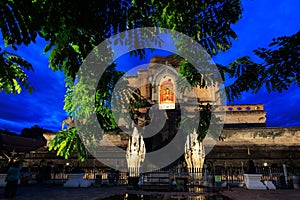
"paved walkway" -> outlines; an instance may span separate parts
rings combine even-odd
[[[300,200],[300,190],[291,189],[281,190],[247,190],[240,188],[234,188],[230,190],[225,190],[219,193],[230,198],[233,200]]]
[[[191,192],[159,192],[127,190],[127,186],[109,187],[101,187],[79,188],[64,188],[61,186],[36,186],[19,187],[17,195],[14,199],[19,200],[87,200],[91,200],[110,199],[109,197],[116,195],[123,195],[127,193],[130,194],[156,195],[161,197],[165,200],[172,199],[187,199],[186,196],[193,196],[199,198],[188,198],[191,199],[205,199],[199,197],[211,197],[217,194],[216,192],[203,192],[203,190]],[[245,190],[241,188],[234,188],[231,190],[225,190],[220,192],[221,195],[228,197],[233,200],[277,200],[295,200],[300,199],[300,190],[264,190],[266,191]],[[4,199],[2,197],[4,188],[0,188],[0,199]],[[215,199],[213,198],[207,198],[210,199]],[[221,198],[215,198],[218,199],[223,199]]]
[[[96,200],[108,197],[113,195],[120,194],[125,194],[127,189],[123,186],[117,187],[101,187],[79,188],[65,188],[62,186],[41,186],[35,185],[33,186],[27,186],[19,187],[18,189],[17,196],[13,199],[20,200],[68,200],[66,199],[75,200]],[[0,188],[1,199],[5,199],[3,197],[4,188]]]

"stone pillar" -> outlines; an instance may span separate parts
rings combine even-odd
[[[145,144],[143,138],[138,132],[137,128],[135,127],[134,127],[132,136],[129,140],[127,148],[126,155],[127,164],[129,172],[129,176],[139,176],[140,172],[141,165],[143,162],[145,158],[145,151],[146,153]]]

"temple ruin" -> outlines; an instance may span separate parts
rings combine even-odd
[[[198,163],[213,166],[235,166],[243,168],[250,157],[253,159],[256,165],[261,166],[266,165],[271,166],[279,166],[285,163],[293,168],[300,168],[300,127],[289,127],[285,128],[277,127],[266,127],[266,112],[263,104],[222,105],[216,91],[218,87],[209,87],[203,88],[197,87],[193,89],[199,104],[203,105],[208,104],[214,104],[219,111],[225,112],[224,127],[218,141],[210,152]],[[127,76],[126,79],[131,86],[138,88],[142,96],[148,100],[152,105],[159,105],[159,109],[165,110],[165,123],[160,132],[149,138],[144,138],[142,143],[139,137],[133,138],[121,131],[119,134],[107,134],[112,144],[117,146],[125,150],[131,149],[127,157],[138,162],[131,156],[134,154],[131,150],[135,148],[135,140],[142,144],[141,159],[143,161],[146,152],[154,151],[160,148],[166,144],[176,135],[177,128],[177,124],[180,114],[177,103],[178,99],[183,98],[179,94],[175,94],[176,90],[174,89],[177,75],[179,68],[179,61],[171,56],[164,57],[156,56],[151,59],[147,69],[139,70],[136,75]],[[68,160],[56,156],[55,152],[49,152],[46,144],[41,147],[35,149],[31,149],[30,153],[25,154],[26,165],[38,165],[41,160],[63,166],[76,165],[77,161],[76,155]],[[91,156],[86,162],[79,164],[83,167],[106,167],[100,162]],[[192,155],[191,151],[186,150],[186,155],[183,154],[175,164],[184,162],[188,160],[188,165],[192,166],[193,159],[188,155]],[[113,149],[108,146],[105,149],[105,153],[103,159],[108,159],[109,155],[114,155]],[[55,133],[45,133],[44,136],[49,142],[55,135]],[[199,157],[202,148],[200,144],[193,143],[197,146],[197,153]],[[119,126],[126,126],[123,121],[119,121]],[[160,68],[159,65],[165,65],[168,67]],[[188,140],[193,140],[192,133]]]

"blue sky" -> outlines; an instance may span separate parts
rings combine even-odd
[[[64,75],[60,72],[54,72],[47,66],[49,65],[47,55],[42,53],[42,49],[45,43],[40,38],[36,44],[32,44],[28,47],[21,47],[18,54],[33,64],[34,72],[29,72],[29,78],[35,90],[33,94],[29,94],[25,91],[19,95],[15,95],[0,93],[0,129],[5,129],[16,132],[20,132],[24,128],[30,127],[35,125],[55,131],[60,130],[60,123],[67,115],[63,109],[63,102],[65,91]],[[290,35],[297,32],[300,28],[300,14],[299,16],[300,1],[296,0],[244,0],[243,3],[244,10],[242,19],[233,28],[236,32],[238,36],[238,40],[234,41],[231,49],[213,58],[216,63],[226,64],[241,56],[247,55],[254,56],[252,50],[261,47],[265,47],[271,42],[272,38],[285,35]],[[267,126],[300,126],[300,107],[297,102],[300,102],[300,87],[292,86],[289,90],[281,93],[273,93],[269,94],[263,89],[257,94],[244,93],[242,98],[233,102],[238,104],[260,103],[264,104],[267,112]],[[0,49],[4,43],[0,41]]]
[[[234,41],[232,47],[227,52],[219,54],[214,60],[217,63],[222,63],[227,64],[236,58],[245,55],[250,55],[254,60],[259,61],[255,57],[252,51],[253,50],[259,47],[266,47],[272,40],[272,38],[286,35],[288,36],[293,34],[300,30],[300,14],[299,16],[300,1],[294,0],[244,0],[243,3],[244,8],[243,17],[233,28],[236,32],[238,36],[238,40]],[[300,126],[300,107],[298,103],[300,100],[300,88],[296,86],[291,86],[288,90],[281,93],[269,93],[263,88],[258,94],[244,93],[241,99],[236,100],[234,103],[244,104],[251,103],[261,103],[265,105],[265,109],[267,112],[267,126]]]
[[[17,53],[32,64],[34,68],[34,72],[28,72],[29,82],[33,85],[34,89],[33,93],[31,94],[24,90],[20,95],[6,94],[4,92],[0,93],[0,129],[5,129],[16,132],[20,132],[24,128],[33,127],[31,126],[38,125],[44,128],[52,130],[57,130],[60,126],[60,122],[67,115],[63,109],[63,103],[65,90],[64,75],[60,72],[54,72],[47,66],[49,65],[47,55],[43,54],[43,46],[44,42],[42,39],[38,39],[36,44],[32,44],[26,48],[20,48],[21,52]]]

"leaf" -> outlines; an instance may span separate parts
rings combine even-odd
[[[81,54],[80,49],[79,51],[79,46],[77,45],[71,45],[75,52],[79,54]]]
[[[21,87],[16,80],[17,79],[13,79],[14,85],[14,87],[17,93],[20,94],[21,92]]]

